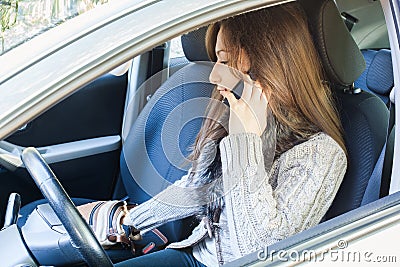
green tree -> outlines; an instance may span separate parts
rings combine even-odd
[[[0,6],[1,26],[1,33],[0,37],[2,46],[1,49],[2,54],[4,51],[4,32],[16,23],[17,19],[18,9],[18,4],[19,0],[3,0],[1,1],[0,2]]]

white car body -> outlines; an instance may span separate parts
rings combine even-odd
[[[228,16],[288,1],[268,0],[212,0],[204,1],[182,0],[146,0],[142,1],[120,0],[105,4],[66,22],[36,37],[0,56],[0,138],[4,139],[36,117],[72,94],[84,85],[158,45],[180,35]],[[300,264],[349,265],[359,264],[378,267],[378,262],[386,262],[395,265],[400,263],[400,254],[398,247],[400,234],[400,198],[396,204],[365,216],[359,220],[350,222],[328,232],[323,232],[307,240],[299,240],[286,247],[269,254],[253,253],[228,266],[243,265],[254,266],[277,265],[288,266]],[[381,0],[389,36],[392,57],[395,86],[391,95],[392,102],[400,108],[400,97],[397,97],[400,80],[400,36],[398,30],[400,26],[400,0]],[[52,146],[40,148],[45,158],[51,162],[68,159],[67,153],[85,155],[86,151],[94,152],[98,143],[75,143],[71,146]],[[400,129],[396,128],[396,133],[390,194],[400,191],[400,146],[396,140],[400,140]],[[11,147],[3,142],[0,146],[0,157],[18,166],[22,166],[19,156],[24,147]],[[101,140],[104,151],[114,149],[121,139],[106,138]],[[400,109],[396,108],[396,124],[400,126]],[[286,256],[279,257],[279,251],[287,252]],[[306,250],[312,257],[303,257]]]

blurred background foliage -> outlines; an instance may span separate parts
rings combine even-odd
[[[83,13],[97,6],[112,0],[0,0],[1,31],[0,34],[0,55],[6,52],[16,46],[51,28],[73,17]]]

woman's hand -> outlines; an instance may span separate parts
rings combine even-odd
[[[219,91],[228,100],[230,107],[229,130],[229,134],[246,133],[254,133],[261,136],[267,125],[267,110],[268,102],[266,94],[262,90],[260,84],[251,80],[248,75],[243,75],[244,87],[242,95],[240,99],[237,99],[231,91]]]
[[[132,222],[130,218],[129,211],[126,210],[126,212],[123,216],[121,220],[121,226],[124,230],[127,237],[134,241],[141,240],[142,238],[142,237],[139,230],[132,226]]]

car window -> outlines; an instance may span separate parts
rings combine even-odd
[[[113,0],[71,0],[67,1],[61,0],[4,0],[0,2],[1,25],[0,40],[0,55],[5,53],[13,48],[38,35],[58,25],[99,5],[112,1]]]
[[[180,37],[173,38],[171,41],[170,58],[174,58],[183,57],[184,55],[184,53],[182,47],[181,41],[181,37],[179,36]]]
[[[383,12],[380,1],[369,1],[355,0],[351,1],[345,0],[335,0],[343,18],[353,37],[360,49],[374,49],[389,48],[389,41],[387,29]]]

